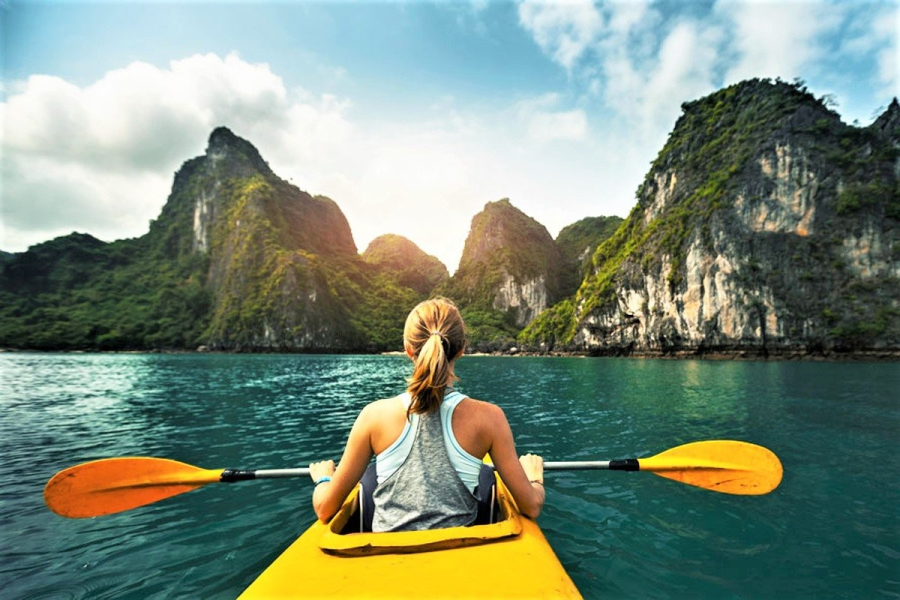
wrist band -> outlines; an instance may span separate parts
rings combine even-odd
[[[329,476],[324,476],[315,481],[315,485],[316,487],[321,484],[327,482],[329,482],[333,479]]]
[[[544,485],[543,481],[537,480],[530,480],[530,483],[537,483],[543,486],[545,486]]]

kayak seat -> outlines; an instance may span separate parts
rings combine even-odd
[[[478,484],[475,489],[475,495],[478,502],[478,513],[474,525],[490,524],[494,523],[497,511],[496,500],[496,480],[493,467],[485,463],[480,470]],[[367,468],[360,481],[360,489],[359,522],[360,532],[371,532],[374,512],[374,505],[373,492],[378,483],[374,461]]]

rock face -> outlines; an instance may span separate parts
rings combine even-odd
[[[175,254],[184,253],[204,256],[208,262],[206,284],[214,300],[203,342],[211,349],[244,350],[284,350],[350,349],[358,345],[360,337],[351,327],[347,304],[329,283],[337,262],[358,260],[348,222],[336,204],[328,198],[311,196],[277,177],[252,145],[223,127],[212,132],[205,155],[187,162],[176,175],[171,194],[159,222],[170,227],[169,247]]]
[[[560,297],[562,257],[552,238],[545,227],[513,206],[507,198],[499,201],[487,203],[483,211],[473,218],[458,270],[450,280],[447,290],[448,295],[470,310],[496,311],[512,329],[521,328]]]
[[[733,86],[689,104],[639,190],[638,203],[623,226],[594,253],[592,268],[575,297],[547,312],[522,334],[528,342],[603,354],[736,352],[756,355],[842,351],[875,351],[900,348],[900,241],[896,236],[900,214],[898,108],[896,101],[870,128],[849,127],[798,84],[754,80]]]

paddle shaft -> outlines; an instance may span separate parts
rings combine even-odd
[[[545,471],[565,470],[609,470],[636,471],[640,470],[638,459],[619,459],[621,460],[601,461],[570,461],[544,462],[543,467]]]
[[[292,478],[309,476],[309,468],[293,468],[289,469],[239,470],[231,469],[223,469],[220,481],[227,483],[258,479]],[[624,460],[601,461],[570,461],[544,462],[544,470],[614,470],[637,471],[639,467],[637,459],[622,459]]]
[[[289,478],[304,477],[309,476],[309,468],[293,468],[289,469],[273,469],[251,470],[245,470],[223,469],[221,476],[220,481],[228,483],[257,479],[268,479]]]

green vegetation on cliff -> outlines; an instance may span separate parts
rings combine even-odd
[[[436,257],[426,254],[407,238],[393,234],[386,234],[372,240],[362,255],[362,259],[396,281],[398,285],[414,290],[422,296],[426,296],[439,285],[449,278],[448,270]]]
[[[556,243],[562,256],[563,262],[562,289],[565,296],[573,295],[577,290],[585,276],[590,265],[593,254],[597,247],[612,236],[623,222],[623,218],[616,216],[602,216],[598,217],[588,217],[565,227],[561,230],[556,239]]]
[[[859,278],[867,266],[849,266],[845,257],[873,242],[891,238],[900,212],[900,194],[895,167],[900,143],[895,132],[900,107],[892,108],[870,128],[849,127],[801,84],[752,79],[682,106],[684,111],[637,193],[638,203],[623,225],[595,251],[589,272],[574,297],[544,312],[519,337],[521,343],[569,348],[579,335],[583,345],[604,338],[614,344],[657,343],[681,343],[670,316],[683,308],[676,299],[688,294],[688,250],[699,247],[710,262],[720,255],[734,272],[715,280],[714,285],[734,287],[734,310],[756,320],[759,337],[725,339],[714,318],[706,326],[709,343],[756,344],[766,349],[770,321],[777,315],[786,331],[781,337],[807,348],[870,348],[887,340],[900,340],[895,298],[899,293],[897,277],[882,277],[870,284]],[[694,287],[694,303],[712,290]],[[632,337],[640,323],[647,341]],[[633,304],[635,295],[646,298],[640,310]],[[630,309],[623,306],[625,292],[631,294]]]
[[[201,256],[190,256],[177,260],[163,260],[142,240],[124,240],[107,244],[85,234],[72,234],[33,247],[28,252],[15,255],[6,265],[0,278],[0,346],[50,350],[94,349],[111,350],[138,348],[175,348],[196,347],[207,323],[211,296],[202,283],[206,259]]]

